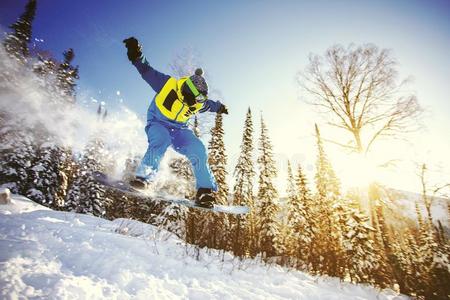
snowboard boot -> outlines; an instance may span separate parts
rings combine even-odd
[[[142,177],[138,176],[137,175],[134,179],[130,180],[129,184],[134,188],[141,190],[143,190],[147,188],[149,184],[149,181]]]
[[[196,195],[195,200],[195,204],[201,207],[210,208],[214,207],[215,199],[212,193],[212,189],[208,188],[199,188]]]

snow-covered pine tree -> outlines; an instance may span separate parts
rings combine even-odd
[[[392,263],[391,267],[394,275],[388,280],[390,280],[389,284],[394,283],[398,284],[402,293],[408,292],[405,287],[405,283],[407,279],[408,273],[410,273],[409,267],[410,265],[410,251],[405,251],[407,242],[406,243],[408,232],[402,232],[398,239],[394,239],[391,244],[392,254],[393,258],[390,260]],[[385,284],[381,283],[381,286]],[[378,280],[377,283],[380,283]]]
[[[195,180],[190,161],[185,157],[180,157],[173,159],[168,163],[171,170],[176,177],[176,182],[169,182],[162,187],[167,193],[176,196],[192,198],[195,194]],[[164,204],[164,207],[161,212],[157,217],[155,222],[160,228],[165,229],[176,234],[178,236],[184,238],[191,233],[187,231],[188,229],[189,208],[175,204]],[[199,230],[195,225],[192,230]]]
[[[421,256],[420,252],[419,247],[415,238],[416,233],[410,229],[405,233],[404,243],[401,248],[401,250],[404,254],[404,258],[402,264],[402,275],[404,275],[400,278],[400,286],[403,292],[410,294],[412,293],[416,294],[418,290],[421,295],[423,292],[423,283],[418,281],[421,275],[420,270],[420,265],[417,261]]]
[[[223,118],[222,114],[216,114],[215,121],[215,125],[211,130],[211,139],[208,146],[209,151],[208,160],[209,165],[218,185],[218,190],[215,194],[216,202],[220,204],[228,204],[228,195],[229,189],[226,180],[227,172],[226,170],[227,158],[224,141]],[[210,248],[224,249],[228,248],[229,240],[227,236],[229,224],[228,219],[226,214],[212,214],[203,214],[203,217],[198,225],[203,228],[202,233],[199,237],[198,245],[202,246],[206,246]]]
[[[188,218],[195,218],[195,216],[190,216],[189,209],[187,207],[175,204],[164,204],[162,211],[158,215],[155,222],[161,228],[169,231],[180,237],[185,238],[189,235],[196,235],[188,230],[198,230],[198,224],[197,220],[193,226],[189,227]],[[168,163],[171,170],[176,177],[176,182],[169,182],[162,187],[168,194],[182,197],[193,198],[195,194],[195,180],[190,161],[185,157],[180,157],[173,159]],[[189,241],[193,243],[196,241]]]
[[[297,174],[295,178],[291,174],[294,186],[294,193],[289,198],[288,207],[289,207],[287,216],[289,226],[291,229],[291,234],[290,238],[291,242],[292,255],[296,258],[296,267],[302,269],[308,269],[310,259],[312,243],[316,230],[317,232],[314,213],[313,209],[314,205],[310,190],[307,185],[307,180],[300,163],[297,169]]]
[[[73,183],[69,190],[66,203],[66,209],[80,213],[85,213],[103,217],[106,212],[106,208],[111,201],[107,196],[105,188],[94,179],[93,172],[98,171],[109,173],[113,167],[113,163],[107,150],[102,140],[98,137],[94,137],[85,147],[80,163],[79,172],[76,179]]]
[[[51,77],[56,75],[57,65],[57,61],[52,58],[48,56],[50,55],[45,55],[41,53],[37,53],[37,61],[33,66],[33,71],[40,76],[40,77],[45,78]]]
[[[328,198],[332,200],[336,199],[340,197],[340,184],[339,180],[335,174],[334,170],[325,152],[322,140],[318,126],[315,124],[316,141],[318,149],[317,166],[316,165],[317,170],[316,177],[315,175],[317,191],[321,197]]]
[[[29,55],[29,50],[28,45],[31,39],[32,35],[32,24],[35,16],[36,10],[36,0],[29,0],[25,8],[25,12],[18,18],[16,22],[8,27],[14,31],[8,34],[3,42],[4,47],[11,57],[14,57],[20,61],[24,61]]]
[[[44,141],[39,145],[37,145],[37,149],[35,157],[29,170],[29,178],[30,176],[29,184],[26,196],[32,200],[45,206],[52,207],[56,205],[58,194],[57,195],[58,187],[58,179],[59,175],[58,164],[59,157],[58,156],[58,149],[50,137]]]
[[[385,287],[392,284],[393,278],[396,278],[394,270],[396,263],[392,253],[388,254],[391,256],[387,256],[386,248],[385,248],[383,240],[383,235],[381,230],[377,218],[374,222],[373,218],[370,226],[374,228],[374,232],[372,232],[372,239],[374,242],[374,246],[375,254],[377,258],[377,262],[376,269],[372,273],[372,277],[376,283],[383,287]],[[391,245],[390,249],[393,249],[393,245]]]
[[[280,233],[279,234],[280,226],[278,218],[279,207],[277,202],[278,200],[278,193],[274,185],[273,181],[277,174],[275,162],[273,157],[272,146],[270,139],[268,135],[268,130],[262,116],[261,117],[261,131],[259,143],[259,150],[260,154],[257,160],[259,168],[259,172],[258,203],[257,207],[258,211],[258,225],[259,247],[263,258],[268,258],[277,254],[274,245],[274,241]]]
[[[62,94],[68,97],[64,98],[69,100],[67,101],[72,104],[75,102],[75,94],[76,80],[79,79],[78,72],[78,66],[72,66],[72,62],[75,56],[74,50],[70,47],[68,50],[63,52],[64,60],[59,66],[57,72],[58,85]],[[106,109],[105,111],[104,118],[106,115]]]
[[[239,216],[230,218],[232,229],[233,242],[232,249],[235,255],[242,257],[246,255],[256,255],[256,243],[255,220],[253,188],[253,183],[255,174],[253,160],[253,127],[251,110],[249,107],[246,116],[240,155],[236,166],[234,172],[235,183],[233,189],[233,205],[247,205],[250,209],[250,213],[244,216]]]
[[[284,216],[289,216],[291,207],[290,204],[296,200],[297,196],[297,191],[290,161],[288,159],[287,164],[288,169],[287,186],[286,193],[287,191],[287,199],[286,204],[280,207],[281,211],[281,215],[283,216],[280,226],[280,232],[279,236],[275,240],[275,247],[278,254],[281,258],[280,264],[284,265],[292,265],[291,262],[295,256],[296,242],[294,236],[295,235],[294,231],[289,223],[289,218]]]
[[[351,207],[343,207],[344,210],[342,219],[346,221],[342,229],[343,235],[343,245],[345,252],[345,257],[343,263],[346,266],[348,274],[352,282],[368,282],[373,283],[373,271],[377,268],[378,260],[374,246],[374,242],[372,239],[371,234],[375,229],[369,225],[369,218],[363,213]]]
[[[436,250],[437,243],[435,243],[433,232],[433,225],[430,220],[431,214],[428,215],[428,218],[424,219],[420,211],[419,205],[416,201],[415,206],[418,222],[418,231],[416,239],[417,249],[418,247],[417,256],[415,259],[416,266],[420,275],[417,279],[416,291],[421,295],[426,295],[431,296],[430,285],[433,274],[434,255],[437,249]]]
[[[224,140],[223,119],[222,114],[216,114],[215,122],[215,126],[211,130],[211,138],[208,149],[209,149],[208,162],[215,179],[218,186],[218,190],[215,194],[216,202],[220,204],[228,204],[228,194],[229,190],[228,185],[226,179],[227,173],[226,168],[227,162],[227,158]]]
[[[277,263],[278,263],[285,266],[292,266],[293,256],[289,255],[289,237],[291,233],[291,229],[288,226],[285,219],[282,219],[279,225],[279,233],[274,239],[274,245],[276,252],[278,256]]]
[[[397,278],[398,271],[395,269],[398,264],[397,260],[393,251],[392,245],[395,245],[394,240],[391,236],[389,229],[385,221],[384,210],[385,210],[381,194],[381,187],[374,183],[369,186],[368,196],[369,198],[369,206],[371,222],[371,225],[375,230],[373,234],[374,245],[378,259],[377,269],[373,271],[373,276],[378,284],[382,285],[387,285],[391,284],[393,278]]]
[[[288,159],[287,166],[287,186],[286,190],[287,196],[287,202],[284,208],[285,208],[286,212],[282,214],[286,216],[286,224],[283,225],[287,228],[287,235],[285,239],[285,245],[282,245],[286,255],[294,257],[296,253],[295,248],[296,250],[297,245],[296,240],[296,233],[293,225],[291,221],[293,216],[297,211],[294,207],[298,200],[298,193],[290,161]],[[281,253],[281,251],[277,249],[279,253]],[[277,245],[277,248],[281,246]]]
[[[171,160],[168,165],[177,178],[175,182],[168,182],[161,188],[171,195],[183,197],[185,196],[190,197],[195,194],[194,176],[192,170],[190,161],[185,157],[180,157]],[[189,208],[175,204],[162,204],[163,207],[159,214],[156,216],[155,223],[160,229],[164,229],[175,234],[179,237],[184,238],[187,234],[186,230],[187,230],[186,222],[188,217]]]
[[[450,280],[450,244],[443,229],[440,221],[438,221],[438,226],[433,225],[432,208],[431,210],[433,197],[430,196],[428,191],[426,173],[428,169],[426,164],[422,164],[420,176],[422,192],[422,201],[426,211],[426,216],[423,218],[419,209],[419,205],[416,201],[416,212],[419,226],[416,240],[418,245],[420,255],[417,262],[419,266],[418,285],[416,288],[416,292],[427,299],[442,299],[447,298],[450,294],[450,287],[448,283]],[[449,185],[445,185],[436,189],[433,194],[440,190],[444,187]],[[450,208],[449,203],[446,208]]]
[[[433,297],[440,299],[444,299],[450,295],[450,285],[447,283],[450,282],[450,271],[448,266],[450,265],[450,244],[448,240],[439,242],[434,253],[433,264],[432,272],[430,280],[431,285],[429,290],[433,293]]]
[[[187,216],[189,210],[185,207],[180,205],[174,204],[165,205],[160,214],[156,217],[155,222],[160,229],[164,229],[172,233],[181,238],[186,237],[186,227],[185,223]]]
[[[34,161],[35,153],[34,138],[30,133],[33,131],[18,124],[27,124],[17,119],[11,119],[4,113],[0,111],[0,117],[2,126],[0,130],[0,140],[2,141],[2,145],[0,148],[0,186],[9,188],[12,193],[17,193],[25,195],[27,190],[28,184],[30,180],[29,173],[29,169]]]
[[[341,233],[336,223],[336,213],[334,206],[340,196],[339,182],[324,150],[323,144],[318,127],[316,123],[315,128],[318,151],[316,166],[316,173],[315,178],[317,194],[316,195],[317,207],[315,219],[318,221],[318,233],[315,238],[313,247],[314,253],[311,260],[313,268],[318,272],[327,274],[331,276],[340,276],[340,268],[338,264],[341,247],[340,243]]]

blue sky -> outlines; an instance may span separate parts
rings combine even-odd
[[[226,145],[231,159],[237,155],[241,139],[241,132],[247,107],[251,107],[254,113],[254,121],[258,128],[260,112],[264,115],[279,160],[289,159],[303,163],[311,171],[315,158],[313,134],[313,122],[326,123],[300,101],[294,78],[296,73],[307,65],[309,52],[321,54],[332,44],[373,43],[382,48],[390,48],[398,60],[401,79],[411,75],[416,79],[412,86],[422,104],[428,109],[426,123],[428,129],[415,137],[414,144],[427,143],[442,150],[433,156],[442,157],[437,163],[448,161],[446,153],[450,148],[447,130],[450,126],[450,88],[448,82],[450,74],[450,1],[183,1],[61,1],[39,0],[33,36],[45,40],[39,46],[58,55],[70,47],[75,48],[76,62],[80,67],[79,91],[101,98],[111,108],[119,103],[116,91],[120,91],[125,104],[144,118],[145,112],[153,93],[129,63],[122,42],[125,37],[136,36],[144,46],[144,53],[155,68],[170,74],[169,64],[183,48],[192,47],[200,54],[199,60],[206,73],[210,87],[220,91],[222,101],[228,105],[230,114],[225,121]],[[26,0],[2,0],[0,4],[0,24],[5,28],[22,13]],[[417,149],[410,153],[410,158],[427,157],[430,150],[417,145]],[[330,147],[331,156],[336,153],[336,161],[341,159],[336,150]],[[327,128],[322,129],[325,136]]]

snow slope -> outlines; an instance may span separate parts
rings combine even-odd
[[[194,248],[188,247],[181,241],[165,232],[159,232],[153,226],[130,220],[119,219],[112,222],[91,216],[50,210],[19,196],[14,196],[12,204],[0,205],[0,299],[96,299],[100,298],[115,299],[317,299],[408,299],[391,291],[381,292],[368,286],[342,283],[333,278],[315,277],[296,271],[289,271],[280,267],[267,267],[254,260],[240,262],[228,254],[223,257],[215,251],[200,250],[196,261]]]
[[[399,213],[412,219],[417,221],[417,216],[415,208],[416,201],[419,205],[420,211],[424,219],[427,215],[426,209],[422,199],[422,195],[417,193],[410,192],[398,190],[392,190],[396,195],[397,199],[393,202],[398,206]],[[448,198],[436,197],[431,197],[431,214],[435,224],[439,219],[444,227],[450,227],[448,211],[448,205],[450,204],[450,200]]]

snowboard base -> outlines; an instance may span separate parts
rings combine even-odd
[[[133,187],[126,182],[119,180],[113,179],[101,172],[95,171],[93,175],[96,181],[103,185],[114,189],[120,192],[134,196],[143,200],[144,201],[152,202],[159,201],[181,205],[192,208],[215,212],[218,212],[237,215],[246,214],[249,212],[249,208],[245,206],[238,206],[228,205],[214,204],[213,208],[209,208],[198,206],[195,202],[185,198],[175,197],[167,195],[151,195],[147,194],[143,191],[137,189]]]

